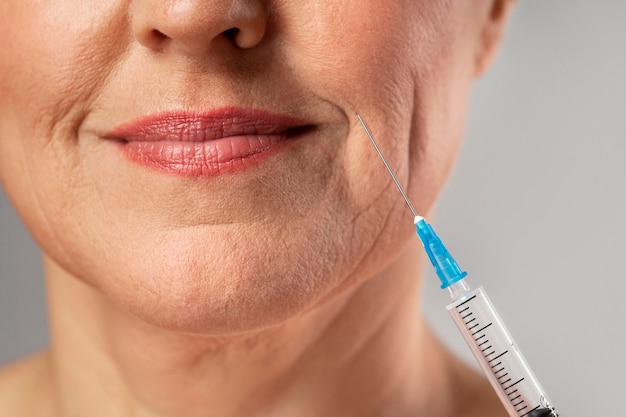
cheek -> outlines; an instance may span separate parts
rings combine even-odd
[[[414,111],[411,127],[411,142],[407,160],[410,170],[408,189],[409,194],[418,196],[419,200],[417,204],[425,208],[423,213],[427,214],[445,183],[457,157],[464,129],[469,96],[474,76],[474,43],[473,29],[462,26],[465,19],[464,10],[457,10],[449,16],[447,24],[450,28],[446,36],[448,40],[442,43],[440,49],[431,54],[431,62],[429,66],[422,67],[417,77],[418,85],[414,99]]]
[[[304,13],[299,13],[285,20],[298,23],[288,27],[291,50],[297,52],[289,64],[308,74],[307,81],[321,98],[339,105],[352,124],[353,134],[349,136],[338,159],[347,179],[346,189],[352,193],[351,199],[362,212],[378,205],[380,214],[385,214],[390,208],[380,201],[399,201],[397,190],[392,186],[383,165],[353,114],[359,112],[368,124],[387,158],[405,186],[411,183],[410,193],[422,213],[428,212],[446,177],[458,149],[470,73],[464,45],[459,42],[459,30],[456,25],[460,11],[450,10],[445,3],[402,1],[386,4],[370,1],[347,1],[335,5],[331,2],[317,3]]]
[[[72,203],[73,197],[83,185],[76,133],[87,106],[108,75],[121,51],[117,49],[121,43],[118,38],[125,32],[120,25],[104,22],[122,22],[126,20],[111,18],[120,11],[115,2],[104,2],[68,0],[53,2],[30,0],[7,0],[0,3],[0,37],[12,40],[0,48],[0,117],[0,179],[6,191],[36,238],[41,241],[44,235],[53,234],[48,225],[56,223],[50,219],[67,216],[67,209]]]
[[[3,75],[0,79],[0,132],[3,141],[18,142],[10,145],[10,149],[27,148],[31,154],[44,147],[54,140],[68,141],[74,138],[72,133],[78,125],[89,102],[105,80],[121,53],[119,37],[126,33],[123,28],[124,19],[112,18],[121,11],[112,6],[98,6],[102,2],[69,0],[58,2],[27,0],[22,1],[8,0],[0,4],[0,37],[12,40],[0,48],[0,70]],[[23,142],[28,137],[28,143]],[[115,24],[109,22],[123,22]]]
[[[405,54],[413,52],[407,43],[406,20],[398,15],[402,12],[400,3],[385,7],[384,13],[375,2],[350,0],[343,2],[315,2],[305,8],[292,7],[284,12],[286,24],[284,30],[291,55],[287,54],[288,65],[310,74],[305,82],[314,83],[316,93],[340,105],[358,109],[361,105],[370,103],[374,97],[380,99],[379,108],[389,108],[390,112],[406,104],[406,95],[410,96],[411,74]],[[406,88],[403,98],[397,90]],[[387,30],[380,28],[394,28]]]
[[[3,15],[0,27],[0,36],[12,40],[0,50],[0,63],[4,76],[0,82],[4,94],[1,102],[4,115],[9,108],[23,118],[30,116],[30,121],[44,129],[67,119],[66,115],[82,105],[84,111],[86,102],[100,86],[110,71],[120,53],[120,37],[124,36],[125,19],[113,18],[123,10],[110,5],[100,6],[101,2],[69,0],[54,3],[43,1],[26,0],[22,2],[10,1],[2,2]]]

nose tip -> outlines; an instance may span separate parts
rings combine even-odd
[[[138,42],[151,50],[162,51],[169,51],[186,55],[197,55],[207,53],[221,45],[228,44],[239,49],[250,49],[258,45],[265,36],[267,21],[266,12],[260,2],[256,0],[164,0],[154,1],[145,0],[132,2],[131,17],[134,35]]]

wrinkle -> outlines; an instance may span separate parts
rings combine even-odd
[[[40,60],[33,65],[48,68],[46,72],[35,73],[30,84],[23,86],[28,90],[39,89],[39,85],[45,85],[49,91],[43,91],[37,94],[41,99],[37,104],[32,130],[33,136],[46,137],[49,142],[56,138],[64,138],[66,132],[77,132],[83,121],[87,117],[105,85],[116,71],[128,50],[128,20],[117,18],[123,12],[124,2],[120,2],[117,7],[106,6],[107,15],[98,15],[90,25],[81,18],[75,17],[81,24],[75,22],[65,16],[56,16],[56,9],[42,11],[42,22],[36,22],[37,27],[33,31],[41,40],[19,46]],[[64,48],[55,47],[63,53],[51,55],[50,42],[68,46]],[[72,134],[73,142],[77,142],[77,135]],[[97,48],[93,45],[106,45]],[[81,39],[77,43],[74,39]],[[54,34],[51,38],[48,33]]]
[[[36,191],[39,187],[34,178],[31,170],[26,170],[26,177],[29,184],[27,188],[31,198],[30,199],[34,205],[35,215],[41,219],[43,223],[42,225],[46,233],[52,237],[56,247],[60,250],[62,255],[68,259],[70,259],[70,254],[64,246],[58,245],[62,240],[53,226],[53,222],[49,219],[43,206],[44,206],[43,202],[40,200],[39,195]],[[24,158],[23,163],[27,163],[26,158]],[[41,238],[40,234],[33,234],[37,236]]]

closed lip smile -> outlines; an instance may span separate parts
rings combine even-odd
[[[169,112],[152,115],[124,123],[104,135],[104,139],[115,141],[127,158],[136,163],[168,173],[186,176],[212,176],[234,172],[256,165],[262,157],[269,156],[282,148],[286,140],[296,138],[313,129],[314,125],[295,117],[273,113],[262,110],[228,107],[199,113],[189,112]]]

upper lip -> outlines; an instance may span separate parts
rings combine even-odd
[[[105,138],[127,141],[191,141],[195,142],[215,140],[227,137],[246,135],[261,135],[288,134],[292,131],[296,131],[313,126],[304,120],[288,115],[272,113],[264,110],[228,107],[202,112],[185,112],[181,111],[167,112],[142,117],[121,124],[105,134]]]

